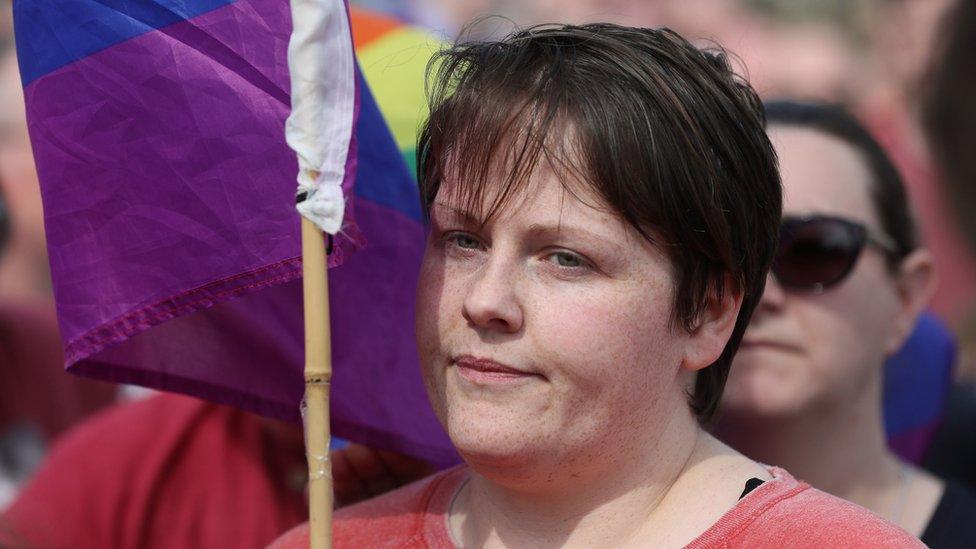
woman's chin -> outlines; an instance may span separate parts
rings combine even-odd
[[[781,372],[755,368],[736,371],[734,378],[729,379],[722,397],[721,407],[723,411],[738,415],[772,419],[794,415],[803,408],[809,396],[803,386],[811,384],[810,380],[794,375],[785,375]]]
[[[525,471],[539,467],[554,453],[551,449],[544,448],[540,441],[541,437],[532,437],[525,429],[511,428],[502,424],[486,422],[480,422],[463,425],[451,425],[449,429],[450,436],[457,450],[467,464],[485,476],[494,476],[493,472],[505,471],[507,475],[514,474],[518,476],[518,471]]]
[[[780,420],[796,416],[806,410],[807,400],[807,395],[790,387],[776,387],[776,390],[728,391],[723,397],[721,408],[721,413],[734,417],[740,417],[749,420]]]

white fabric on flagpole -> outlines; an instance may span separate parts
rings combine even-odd
[[[354,56],[350,28],[343,0],[291,0],[293,29],[288,48],[292,110],[286,122],[286,141],[297,154],[299,164],[298,193],[307,193],[307,198],[296,206],[299,212],[328,234],[336,234],[342,227],[345,204],[341,186],[352,133],[355,96]]]

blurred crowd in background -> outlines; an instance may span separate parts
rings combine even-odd
[[[931,303],[932,309],[961,335],[972,331],[976,301],[976,262],[960,235],[946,202],[921,129],[920,106],[929,81],[930,58],[937,47],[944,14],[955,3],[951,0],[829,0],[825,1],[753,0],[652,1],[538,0],[532,1],[484,0],[461,2],[438,0],[365,0],[352,3],[391,12],[406,20],[433,30],[435,34],[449,41],[463,31],[472,38],[504,35],[514,27],[551,22],[604,21],[634,26],[669,27],[705,48],[715,42],[737,57],[740,70],[763,97],[816,100],[841,103],[859,115],[892,155],[906,179],[925,244],[935,253],[941,284]],[[960,372],[970,372],[972,359],[960,361]],[[502,16],[484,19],[485,14]]]
[[[667,26],[702,45],[719,43],[736,57],[743,73],[764,97],[825,100],[842,103],[860,115],[892,155],[905,176],[924,240],[936,257],[941,282],[930,307],[959,335],[964,351],[976,330],[976,259],[961,238],[921,130],[920,101],[927,87],[930,56],[937,45],[943,16],[954,0],[703,0],[699,1],[657,0],[652,2],[575,0],[554,2],[549,0],[360,0],[351,3],[386,12],[428,30],[444,40],[453,40],[467,23],[488,15],[502,16],[483,20],[465,30],[471,38],[505,34],[514,27],[547,22],[605,21],[638,26]],[[0,115],[0,177],[10,229],[0,267],[0,300],[52,301],[44,239],[42,206],[26,129],[21,88],[14,51],[10,7],[6,5],[0,24],[3,58],[0,68],[0,93],[5,107]],[[959,366],[960,375],[974,375],[972,361],[964,353]]]
[[[923,242],[933,253],[939,280],[930,309],[954,333],[959,351],[954,373],[958,384],[976,381],[976,248],[959,228],[964,220],[952,207],[924,131],[923,104],[930,91],[933,56],[939,54],[945,18],[954,0],[360,0],[351,3],[383,12],[429,30],[436,37],[452,41],[461,31],[474,38],[500,36],[519,26],[551,22],[564,23],[606,21],[634,26],[669,27],[701,45],[720,44],[734,55],[741,70],[765,98],[814,99],[844,104],[861,119],[887,150],[904,176]],[[124,392],[108,384],[64,375],[45,246],[42,205],[25,120],[22,93],[14,49],[9,1],[3,3],[0,19],[0,272],[0,511],[14,499],[18,487],[39,464],[51,440],[88,414],[121,399]]]

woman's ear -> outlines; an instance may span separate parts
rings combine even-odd
[[[706,306],[698,320],[698,325],[688,336],[682,368],[696,372],[714,363],[722,354],[734,329],[743,300],[743,292],[730,275],[723,276],[723,287],[721,292],[711,291]]]
[[[937,284],[937,275],[931,253],[925,249],[917,249],[908,255],[901,263],[895,276],[899,305],[886,346],[886,352],[889,356],[895,353],[901,347],[916,325],[918,317],[926,307]]]

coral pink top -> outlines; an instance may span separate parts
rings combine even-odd
[[[774,480],[767,481],[748,494],[706,531],[686,547],[698,549],[739,547],[762,548],[796,547],[821,549],[825,547],[924,547],[918,539],[863,508],[817,490],[795,479],[782,469],[769,468]],[[467,476],[467,467],[459,467],[432,476],[380,497],[337,511],[334,521],[334,545],[338,548],[456,548],[447,526],[448,512],[451,500]],[[309,546],[308,524],[304,524],[285,534],[272,545],[272,549],[305,548]]]

